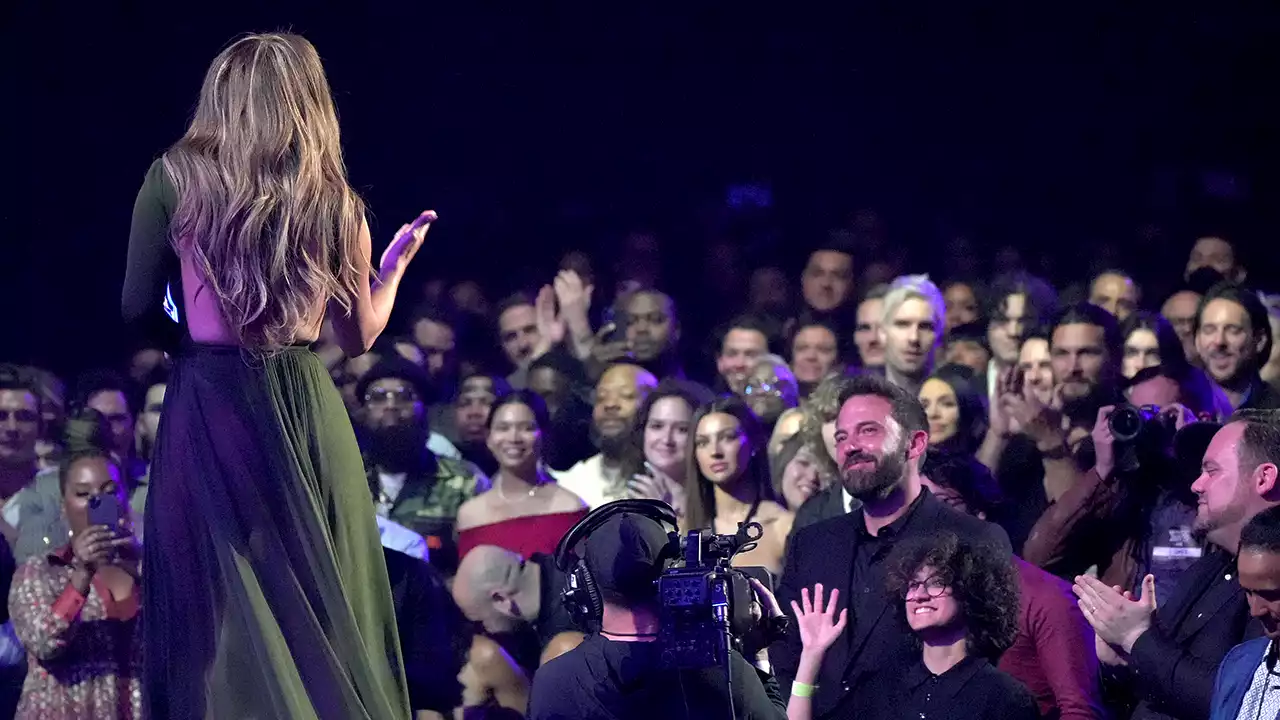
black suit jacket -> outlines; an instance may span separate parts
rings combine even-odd
[[[794,537],[801,529],[825,520],[845,515],[843,489],[840,484],[836,483],[806,500],[796,512],[789,538]],[[860,507],[860,503],[854,500],[854,510]]]
[[[1251,620],[1245,595],[1238,583],[1233,557],[1218,549],[1211,549],[1183,574],[1176,593],[1166,603],[1160,600],[1152,627],[1137,640],[1132,649],[1129,670],[1118,676],[1138,698],[1139,702],[1132,718],[1136,720],[1153,720],[1171,718],[1182,720],[1208,719],[1217,668],[1231,647],[1261,634],[1261,625]]]
[[[813,700],[814,718],[830,717],[840,712],[859,683],[880,667],[906,667],[920,653],[912,637],[889,611],[900,603],[889,596],[883,586],[851,587],[855,554],[862,537],[859,525],[865,522],[861,511],[844,514],[840,505],[841,515],[810,525],[795,533],[788,545],[785,569],[777,595],[782,607],[789,612],[791,600],[799,601],[801,588],[811,588],[820,581],[828,589],[840,589],[842,597],[841,606],[846,606],[847,592],[879,593],[882,601],[879,615],[850,629],[828,651],[818,677],[818,689]],[[953,510],[923,489],[920,504],[902,529],[899,539],[948,530],[971,541],[993,545],[1012,558],[1008,536],[996,525]],[[796,672],[802,645],[794,621],[786,638],[769,649],[784,694],[788,695]]]

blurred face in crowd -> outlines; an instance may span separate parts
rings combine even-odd
[[[972,287],[965,283],[953,283],[945,289],[944,296],[946,308],[946,330],[978,320],[980,312],[977,297]]]
[[[662,398],[653,403],[644,427],[644,458],[659,471],[673,478],[683,477],[683,465],[688,447],[691,421],[693,410],[683,398],[673,396]]]
[[[1036,398],[1042,403],[1048,404],[1052,398],[1055,380],[1052,359],[1048,341],[1042,338],[1030,338],[1023,343],[1019,355],[1019,367],[1024,383],[1031,387]]]
[[[884,345],[881,338],[881,323],[883,315],[883,299],[876,298],[865,300],[858,306],[856,314],[856,324],[854,340],[864,367],[883,367],[885,363]]]
[[[939,444],[953,437],[958,430],[960,417],[959,404],[954,390],[949,384],[937,378],[931,378],[922,385],[918,397],[925,411],[929,424],[929,442],[933,445]]]
[[[486,315],[489,309],[487,299],[482,288],[478,282],[471,280],[464,280],[453,285],[450,291],[450,297],[455,307],[463,311],[478,315]]]
[[[356,397],[356,392],[359,381],[380,359],[380,354],[373,352],[369,352],[362,355],[346,360],[333,375],[334,382],[339,388],[349,412],[358,415],[363,412],[363,399]]]
[[[1265,548],[1257,547],[1244,547],[1237,558],[1237,565],[1240,586],[1244,590],[1251,616],[1261,624],[1267,637],[1272,640],[1280,639],[1280,555]]]
[[[1078,400],[1089,396],[1103,382],[1106,364],[1109,360],[1105,340],[1105,333],[1102,327],[1085,323],[1070,323],[1054,328],[1051,344],[1051,359],[1056,383],[1061,389],[1062,398],[1067,401]]]
[[[468,377],[462,384],[455,405],[455,421],[460,439],[466,442],[478,442],[484,440],[488,434],[486,423],[492,407],[497,398],[492,379],[484,376]]]
[[[711,413],[702,418],[695,431],[695,457],[701,474],[711,483],[719,486],[732,484],[740,478],[750,462],[752,451],[749,440],[736,416],[725,413]]]
[[[743,394],[749,376],[758,358],[768,352],[767,339],[763,333],[757,330],[740,328],[732,328],[725,336],[717,362],[718,372],[735,394]]]
[[[986,373],[992,355],[981,343],[970,339],[958,338],[947,342],[945,349],[945,362],[963,365],[972,369],[977,373]]]
[[[1198,293],[1187,291],[1180,291],[1169,297],[1162,307],[1161,314],[1171,323],[1183,345],[1184,351],[1188,360],[1198,361],[1198,351],[1196,350],[1195,321],[1201,297]]]
[[[915,633],[926,635],[930,633],[949,631],[963,624],[964,620],[960,606],[946,580],[932,567],[926,566],[918,570],[913,581],[908,584],[905,600],[905,605],[908,624]]]
[[[1144,328],[1140,328],[1130,333],[1125,340],[1122,369],[1125,378],[1131,378],[1140,371],[1148,367],[1158,366],[1161,361],[1158,343],[1155,333],[1151,330]]]
[[[36,442],[39,437],[41,424],[40,405],[34,393],[23,389],[0,389],[0,467],[27,467],[36,461]]]
[[[646,371],[633,365],[614,365],[605,371],[596,387],[596,396],[593,411],[593,421],[596,430],[602,440],[614,441],[623,437],[630,431],[639,405],[656,385],[656,379]]]
[[[540,338],[536,320],[534,305],[521,304],[506,309],[498,318],[499,339],[504,353],[509,361],[517,368],[526,366],[532,359],[533,352]]]
[[[790,291],[787,275],[778,267],[764,267],[756,270],[752,275],[749,287],[749,302],[751,307],[757,310],[766,312],[784,310],[789,305]]]
[[[149,446],[155,441],[167,386],[163,384],[154,384],[147,390],[144,400],[144,407],[137,420],[137,432],[144,442]]]
[[[1199,501],[1194,529],[1198,536],[1205,538],[1219,547],[1231,553],[1230,546],[1250,517],[1249,510],[1252,504],[1250,496],[1272,488],[1274,484],[1274,465],[1247,467],[1241,454],[1245,423],[1235,422],[1226,425],[1214,435],[1203,457],[1200,475],[1190,488],[1197,494]],[[1265,488],[1255,486],[1259,481],[1265,482],[1258,472],[1269,467],[1272,478]]]
[[[382,428],[407,425],[425,420],[425,407],[423,401],[411,382],[398,378],[388,377],[370,383],[363,398],[365,423],[371,428]]]
[[[73,462],[68,470],[63,495],[63,507],[69,528],[73,533],[83,531],[89,527],[88,512],[91,499],[101,496],[115,495],[123,518],[129,506],[124,490],[124,484],[116,465],[101,457],[88,457]]]
[[[848,253],[830,250],[818,250],[811,255],[802,276],[802,290],[805,301],[813,309],[822,312],[830,311],[842,305],[848,297],[853,281],[853,259]]]
[[[804,383],[816,383],[829,374],[835,366],[838,359],[837,338],[829,328],[819,325],[811,325],[800,329],[792,340],[792,367],[797,381]]]
[[[800,448],[790,462],[785,466],[781,483],[783,496],[788,508],[797,509],[810,497],[816,494],[822,487],[820,472],[820,465],[807,448]]]
[[[1094,280],[1091,286],[1089,302],[1094,305],[1106,310],[1121,322],[1137,309],[1138,296],[1137,289],[1131,278],[1120,274],[1107,272],[1100,275]]]
[[[453,328],[446,324],[425,318],[417,321],[413,328],[413,339],[424,355],[424,366],[432,377],[438,376],[451,362],[456,346],[456,338]]]
[[[1007,367],[1017,362],[1022,340],[1028,330],[1028,318],[1026,294],[1016,293],[1005,297],[998,308],[996,316],[991,319],[988,329],[988,339],[993,355],[1003,366]]]
[[[1244,307],[1234,301],[1218,297],[1206,304],[1200,316],[1200,324],[1196,339],[1198,352],[1205,368],[1219,385],[1245,380],[1257,370],[1261,363],[1260,353],[1265,341],[1261,336],[1266,329],[1255,329]]]
[[[541,430],[537,425],[536,418],[532,410],[526,404],[515,402],[508,402],[499,407],[494,413],[487,437],[487,447],[497,461],[501,469],[511,472],[525,474],[535,468],[539,460],[541,448]]]
[[[895,311],[882,330],[887,365],[903,375],[910,377],[919,377],[931,371],[939,337],[932,308],[928,302],[918,297],[908,297]]]
[[[757,362],[743,391],[746,402],[756,414],[768,425],[776,421],[782,412],[799,404],[798,386],[794,376],[786,365],[774,363],[766,359]]]
[[[166,357],[162,350],[154,348],[145,348],[135,352],[131,359],[129,374],[134,381],[140,383],[144,381],[150,373],[158,367],[166,364]]]
[[[91,395],[86,403],[88,407],[98,411],[104,416],[109,425],[112,441],[111,451],[120,459],[128,457],[134,442],[134,420],[124,393],[117,390],[102,390]]]
[[[644,363],[652,361],[672,351],[679,335],[679,331],[674,315],[674,308],[669,298],[660,293],[642,291],[632,294],[626,301],[624,310],[626,317],[626,338],[637,361]]]
[[[1188,277],[1197,270],[1206,267],[1214,269],[1228,279],[1238,282],[1244,280],[1244,271],[1237,264],[1233,246],[1223,238],[1208,236],[1197,239],[1189,256],[1184,276]]]
[[[903,428],[892,416],[892,406],[887,399],[874,395],[858,395],[850,398],[842,405],[837,416],[834,438],[836,445],[835,459],[840,470],[842,485],[851,496],[865,501],[875,501],[885,498],[901,482],[907,458],[907,441]]]
[[[549,414],[554,418],[568,401],[571,389],[569,380],[565,375],[553,367],[545,365],[539,365],[530,369],[527,380],[528,388],[540,395],[546,404]]]
[[[1149,406],[1154,406],[1165,408],[1182,402],[1181,395],[1181,389],[1177,382],[1169,378],[1158,376],[1132,386],[1126,391],[1126,399],[1132,404],[1140,407]]]

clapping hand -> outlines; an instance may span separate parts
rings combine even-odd
[[[847,608],[840,610],[837,618],[836,611],[839,594],[839,589],[831,589],[829,600],[823,607],[823,584],[814,585],[812,602],[808,588],[802,588],[800,605],[793,600],[791,604],[804,650],[823,654],[843,632],[847,622]]]
[[[672,507],[678,517],[683,517],[684,495],[683,488],[667,475],[646,461],[644,465],[647,472],[635,474],[628,482],[629,493],[631,497],[645,499],[654,499],[664,502]]]
[[[1130,593],[1122,592],[1116,587],[1110,587],[1094,577],[1078,576],[1072,590],[1078,598],[1078,604],[1085,618],[1095,630],[1099,639],[1112,647],[1126,654],[1130,653],[1138,638],[1150,628],[1156,608],[1155,581],[1153,574],[1144,577],[1140,598],[1134,599]]]
[[[423,244],[425,236],[431,225],[438,217],[434,210],[423,211],[411,224],[402,225],[384,252],[379,263],[379,273],[384,280],[390,278],[399,278]]]

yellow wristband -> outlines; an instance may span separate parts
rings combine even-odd
[[[791,694],[796,697],[811,698],[818,688],[818,685],[811,685],[797,681],[793,681]]]

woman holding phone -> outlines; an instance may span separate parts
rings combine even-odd
[[[131,532],[121,467],[97,441],[108,433],[106,419],[96,411],[87,408],[67,422],[66,453],[60,472],[63,510],[72,534],[70,542],[45,555],[32,556],[16,573],[8,604],[15,631],[28,653],[28,670],[16,718],[72,717],[141,718],[142,638],[140,619],[140,576],[138,543]]]

